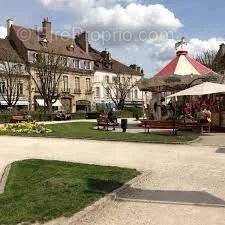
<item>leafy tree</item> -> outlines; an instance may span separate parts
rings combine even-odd
[[[35,54],[34,61],[29,65],[30,67],[29,72],[31,76],[40,95],[44,100],[45,105],[48,111],[48,112],[52,113],[53,104],[58,100],[60,96],[59,87],[60,81],[64,72],[66,71],[67,62],[67,58],[57,55],[52,52],[53,53],[39,53]],[[32,71],[33,68],[33,73]]]
[[[108,98],[112,100],[118,110],[123,110],[125,105],[125,101],[127,98],[132,89],[136,86],[136,85],[137,84],[132,82],[132,78],[131,76],[127,76],[119,73],[114,77],[112,82],[103,83],[103,86],[106,92]]]
[[[25,75],[25,64],[21,61],[23,60],[19,59],[17,55],[8,51],[5,49],[0,49],[0,56],[1,54],[0,61],[0,95],[2,98],[6,103],[9,108],[14,108],[16,105],[19,99],[21,93],[20,92],[20,85],[22,84],[21,80],[21,76]]]
[[[217,52],[216,54],[216,52],[211,50],[209,50],[202,52],[203,53],[197,55],[195,59],[202,64],[207,67],[213,70],[215,69],[214,61],[216,57]]]

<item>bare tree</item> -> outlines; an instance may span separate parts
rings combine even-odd
[[[29,72],[41,97],[42,98],[44,99],[44,103],[45,107],[51,114],[52,112],[53,104],[58,100],[60,96],[59,89],[60,80],[62,76],[66,69],[67,63],[67,58],[59,55],[57,55],[52,52],[50,53],[38,53],[35,55],[33,63],[29,65],[31,67],[30,68]],[[35,71],[32,74],[31,68]]]
[[[1,56],[0,61],[0,94],[2,98],[6,103],[9,108],[14,108],[19,100],[20,92],[19,86],[21,82],[21,76],[25,70],[25,66],[19,58],[18,60],[18,56],[6,50],[2,49],[0,51]]]
[[[117,108],[117,109],[122,110],[124,109],[125,103],[126,98],[127,100],[128,95],[131,91],[136,85],[136,83],[132,83],[132,78],[131,76],[127,77],[126,75],[122,74],[118,74],[113,78],[113,82],[103,83],[103,86],[105,90],[108,97],[109,98],[111,99]]]
[[[198,54],[195,58],[196,60],[205,66],[213,70],[215,69],[214,66],[214,61],[216,57],[216,53],[217,54],[215,51],[209,50],[207,51],[205,51],[200,54]]]

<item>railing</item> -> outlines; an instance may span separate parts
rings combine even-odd
[[[91,89],[85,90],[85,94],[88,95],[92,94],[93,91],[92,88]]]
[[[81,94],[81,90],[79,89],[74,89],[74,94]]]
[[[62,89],[61,92],[64,93],[68,93],[66,94],[70,93],[70,89],[69,88],[67,89]]]

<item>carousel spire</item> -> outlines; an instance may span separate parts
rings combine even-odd
[[[177,56],[182,55],[186,55],[188,54],[187,47],[187,42],[185,41],[185,37],[182,37],[180,41],[176,42],[175,46],[176,54]]]
[[[164,78],[173,75],[183,75],[181,76],[188,75],[207,75],[213,72],[212,70],[206,67],[188,55],[187,46],[187,42],[186,42],[184,37],[182,37],[180,41],[179,41],[175,44],[176,56],[172,61],[159,72],[155,75],[155,76]]]

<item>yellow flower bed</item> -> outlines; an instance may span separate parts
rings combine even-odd
[[[9,124],[1,128],[0,129],[0,133],[15,133],[33,134],[47,134],[52,132],[52,130],[48,128],[44,125],[40,124],[38,124],[35,122],[21,122],[23,123]]]

